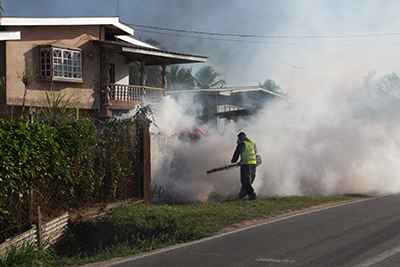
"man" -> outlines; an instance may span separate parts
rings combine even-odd
[[[241,185],[242,183],[241,189],[238,195],[239,199],[243,199],[247,194],[250,200],[254,200],[257,198],[254,190],[252,184],[255,178],[256,170],[256,163],[257,165],[256,159],[257,149],[256,145],[252,140],[248,139],[244,132],[240,132],[238,135],[237,145],[231,161],[233,163],[237,162],[239,155],[241,156],[240,167]]]

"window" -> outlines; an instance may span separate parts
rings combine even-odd
[[[41,77],[53,80],[77,82],[82,82],[82,55],[81,51],[79,51],[68,49],[52,47],[45,48],[40,48],[40,75]]]

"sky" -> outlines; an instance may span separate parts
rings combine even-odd
[[[281,87],[283,92],[293,97],[306,97],[327,87],[334,87],[338,90],[346,90],[355,86],[369,72],[375,70],[377,79],[389,73],[400,73],[400,18],[400,2],[396,0],[354,0],[350,1],[342,0],[251,0],[204,0],[200,1],[188,0],[87,0],[83,1],[73,0],[66,1],[56,0],[3,0],[2,4],[5,16],[53,17],[88,16],[120,16],[120,21],[135,27],[135,37],[145,40],[149,38],[157,40],[165,50],[209,57],[208,62],[184,66],[193,68],[193,72],[205,65],[211,65],[219,72],[227,82],[226,87],[258,85],[268,79],[272,79]],[[202,32],[207,34],[195,34],[191,32]],[[159,30],[163,28],[170,30]]]

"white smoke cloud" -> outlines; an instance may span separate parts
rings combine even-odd
[[[295,100],[288,102],[283,101],[268,103],[262,112],[251,121],[239,121],[236,126],[238,131],[245,131],[250,139],[256,142],[263,164],[258,167],[256,180],[253,185],[259,196],[272,195],[328,195],[337,194],[398,192],[400,188],[400,156],[399,101],[380,94],[370,94],[367,100],[361,93],[367,89],[349,90],[345,93],[339,93],[335,90],[324,90],[307,99]],[[173,181],[171,186],[174,196],[181,200],[204,200],[217,197],[236,197],[240,187],[239,169],[218,172],[206,175],[206,171],[229,163],[236,145],[236,133],[220,134],[208,125],[196,125],[203,131],[212,131],[212,136],[204,138],[193,144],[185,142],[180,151],[185,159],[184,169],[179,175],[172,177]],[[195,118],[188,116],[187,108],[197,104],[186,100],[176,101],[168,97],[155,107],[160,116],[155,118],[160,127],[152,130],[178,133],[182,128],[194,126]]]

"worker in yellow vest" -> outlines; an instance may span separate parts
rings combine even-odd
[[[256,166],[257,162],[256,159],[257,149],[256,145],[252,140],[248,139],[244,132],[240,132],[237,137],[238,137],[237,144],[235,151],[231,160],[232,163],[236,163],[240,155],[241,159],[240,164],[240,171],[241,185],[242,183],[241,189],[238,195],[239,199],[243,199],[247,194],[250,200],[255,200],[257,197],[252,185],[254,181],[256,173]]]

